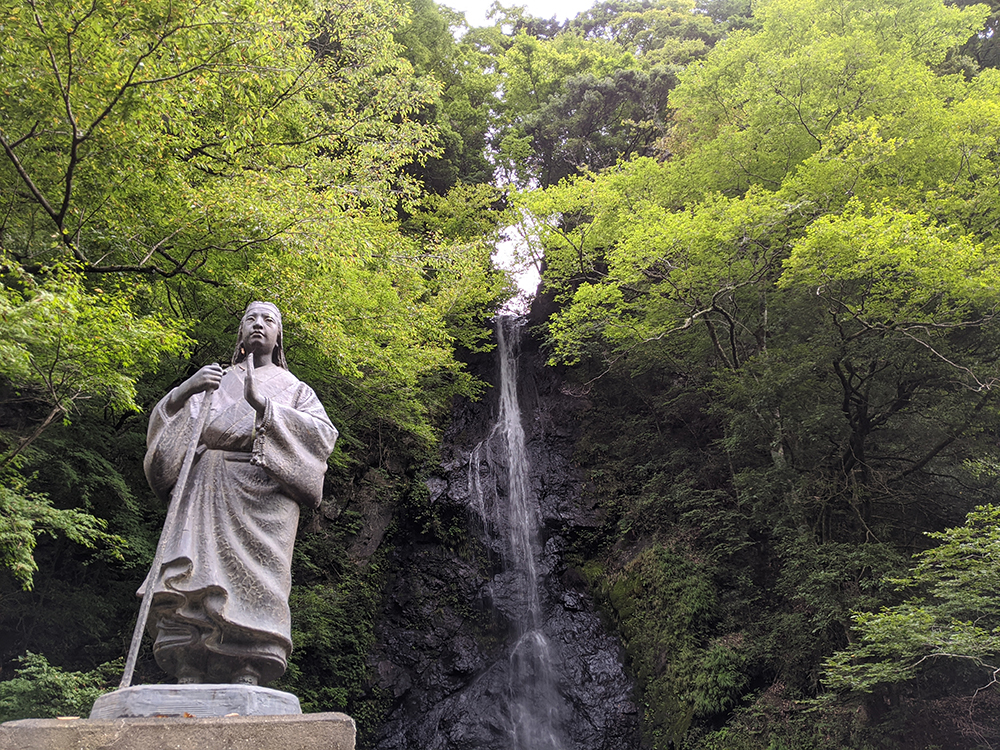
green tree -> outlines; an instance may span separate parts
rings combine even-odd
[[[671,100],[678,110],[675,150],[693,156],[688,169],[696,190],[739,192],[756,183],[775,190],[809,155],[821,149],[837,124],[885,116],[898,118],[899,124],[927,119],[922,108],[948,97],[955,78],[935,74],[949,52],[981,28],[988,9],[980,4],[962,9],[940,3],[884,3],[875,8],[851,5],[841,6],[806,0],[799,2],[769,2],[755,11],[756,28],[735,32],[717,52],[687,73]]]
[[[45,657],[28,652],[20,659],[16,677],[0,683],[0,717],[4,721],[34,718],[54,718],[60,715],[80,717],[88,714],[95,699],[114,686],[118,664],[87,672],[67,672],[49,664]]]
[[[878,687],[912,680],[921,672],[950,666],[948,662],[965,661],[977,668],[984,687],[995,685],[1000,653],[1000,614],[995,595],[998,574],[994,561],[997,546],[1000,541],[1000,509],[994,506],[980,506],[968,514],[964,525],[926,535],[939,544],[914,556],[915,563],[907,576],[890,579],[889,583],[908,596],[905,602],[870,612],[856,612],[853,617],[856,637],[848,647],[825,660],[825,682],[836,691],[868,693]]]
[[[501,8],[495,29],[480,36],[481,42],[498,60],[497,78],[503,93],[494,120],[491,146],[502,177],[521,186],[550,186],[567,176],[612,165],[622,158],[665,154],[668,114],[667,96],[681,69],[702,56],[720,37],[728,25],[716,22],[693,3],[670,0],[627,0],[600,3],[561,26],[528,17],[521,8]]]
[[[136,317],[129,306],[129,294],[111,294],[98,289],[88,295],[79,276],[62,272],[39,283],[27,275],[20,276],[20,289],[0,286],[0,317],[5,323],[4,339],[0,344],[0,375],[11,389],[4,400],[15,416],[0,426],[0,528],[0,560],[26,589],[31,587],[37,567],[32,554],[39,534],[60,531],[83,546],[108,545],[120,558],[125,539],[105,532],[106,522],[82,510],[55,508],[46,492],[31,491],[29,479],[22,472],[32,446],[49,426],[78,416],[78,404],[92,399],[120,411],[138,411],[136,378],[156,366],[163,355],[180,353],[186,339],[153,316]]]
[[[248,300],[266,296],[284,307],[289,336],[301,348],[298,360],[339,416],[361,414],[358,431],[380,419],[397,431],[432,439],[431,415],[454,393],[475,389],[453,356],[454,340],[478,341],[482,321],[467,310],[488,311],[507,291],[480,247],[442,238],[432,249],[402,235],[393,220],[399,206],[413,207],[422,187],[405,168],[434,152],[434,128],[413,118],[438,92],[434,80],[417,77],[392,36],[405,18],[393,3],[334,2],[319,10],[302,4],[159,3],[154,0],[125,8],[102,2],[25,2],[0,11],[2,101],[0,105],[0,301],[9,333],[4,342],[4,403],[30,402],[35,410],[4,426],[2,462],[10,468],[39,435],[86,398],[114,412],[137,408],[136,385],[187,345],[195,363],[226,358],[233,321]]]
[[[967,461],[992,452],[987,436],[995,423],[997,207],[993,70],[971,78],[955,73],[949,57],[985,22],[987,8],[887,2],[862,6],[774,0],[756,8],[753,21],[678,75],[667,162],[639,157],[520,197],[538,229],[546,266],[544,282],[558,305],[547,324],[552,362],[576,364],[581,388],[595,398],[631,379],[651,386],[630,388],[639,403],[618,406],[662,453],[633,446],[613,461],[595,446],[595,477],[618,523],[597,558],[623,579],[640,550],[660,542],[696,544],[726,603],[709,638],[738,643],[729,690],[757,680],[780,683],[782,699],[815,697],[821,690],[821,663],[852,638],[852,611],[876,609],[891,595],[882,583],[921,542],[920,533],[955,523],[972,505],[992,498],[992,479],[968,472]],[[656,691],[658,649],[637,647],[631,655],[646,691]],[[651,600],[648,612],[614,611],[632,622],[664,622],[671,614]],[[678,714],[670,711],[649,729],[677,740]],[[689,468],[670,439],[699,443]],[[692,440],[694,432],[707,432],[716,442]],[[625,439],[600,436],[605,447]]]
[[[420,165],[440,153],[435,123],[420,118],[441,91],[438,82],[414,71],[394,37],[405,22],[405,12],[392,2],[270,3],[110,3],[26,0],[0,9],[0,313],[3,321],[0,374],[0,552],[1,639],[4,668],[27,650],[45,653],[54,665],[89,673],[124,652],[135,611],[134,592],[151,558],[164,511],[152,499],[142,473],[146,411],[174,384],[205,362],[228,360],[240,311],[251,299],[271,299],[282,307],[291,365],[316,388],[343,435],[330,476],[334,506],[349,506],[353,483],[372,467],[421,461],[454,394],[475,394],[477,385],[454,355],[457,346],[480,347],[487,332],[483,322],[509,293],[507,278],[493,269],[482,227],[495,231],[494,206],[484,198],[441,197],[441,211],[426,203]],[[354,708],[368,725],[377,720],[378,708],[364,709],[366,639],[352,633],[339,642],[319,620],[349,600],[366,603],[357,633],[370,632],[380,583],[332,569],[318,580],[296,575],[295,627],[310,644],[345,643],[350,654],[296,665],[289,679],[309,689],[316,708]],[[50,698],[22,682],[5,683],[18,712]],[[315,567],[346,556],[347,541],[336,538],[327,553],[307,544]],[[77,680],[32,663],[40,682],[68,690]],[[429,215],[427,233],[401,230],[399,213]],[[150,657],[137,666],[144,679],[158,679]],[[303,523],[322,532],[327,517],[318,514]]]
[[[461,30],[467,28],[461,15],[430,0],[413,0],[409,23],[397,30],[395,37],[402,47],[402,53],[420,76],[431,76],[441,84],[440,92],[417,116],[436,127],[438,152],[429,154],[424,164],[411,164],[408,171],[422,181],[427,190],[435,194],[443,194],[458,183],[483,184],[492,182],[494,168],[487,158],[486,144],[492,116],[498,107],[496,73],[491,70],[493,62],[488,55],[471,43],[455,36]]]

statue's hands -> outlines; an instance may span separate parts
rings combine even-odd
[[[265,410],[266,402],[265,398],[261,394],[256,380],[253,354],[245,359],[246,371],[246,377],[244,383],[244,398],[254,409],[259,417],[263,416]]]
[[[189,396],[199,392],[215,390],[219,387],[222,378],[224,374],[224,369],[217,363],[212,363],[201,368],[190,378],[186,381],[185,385],[189,386]]]
[[[194,374],[171,392],[167,405],[168,412],[174,414],[192,396],[197,393],[218,389],[225,370],[217,363],[212,363],[201,368]]]

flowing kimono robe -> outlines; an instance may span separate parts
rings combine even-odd
[[[290,564],[301,503],[314,508],[320,504],[326,463],[338,434],[312,389],[283,368],[272,366],[255,370],[255,382],[267,405],[260,419],[244,397],[245,364],[228,369],[213,397],[186,487],[175,496],[179,511],[162,531],[163,561],[160,570],[152,570],[137,595],[153,594],[148,630],[155,639],[154,652],[159,666],[171,674],[194,671],[205,682],[227,682],[247,667],[264,683],[283,674],[291,647],[288,598],[291,584]],[[167,396],[158,403],[149,422],[144,470],[151,487],[160,498],[168,502],[207,396],[204,392],[193,395],[173,416],[166,411]]]

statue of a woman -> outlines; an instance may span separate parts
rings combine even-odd
[[[288,372],[283,354],[281,316],[274,304],[253,301],[245,310],[230,370],[208,364],[168,394],[155,407],[148,430],[145,474],[156,495],[168,502],[205,402],[210,404],[186,487],[173,495],[180,508],[163,532],[163,564],[150,572],[138,594],[153,596],[148,626],[158,664],[181,683],[241,683],[255,685],[273,680],[285,671],[291,647],[288,598],[291,584],[290,566],[300,504],[316,508],[320,503],[326,464],[338,434],[312,389]]]

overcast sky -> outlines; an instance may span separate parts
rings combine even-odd
[[[596,0],[501,0],[501,4],[507,6],[524,5],[531,15],[547,19],[554,16],[561,20],[566,20],[591,7],[595,4]],[[488,25],[486,14],[492,4],[492,0],[439,0],[439,3],[465,13],[466,19],[470,26],[474,27]]]

